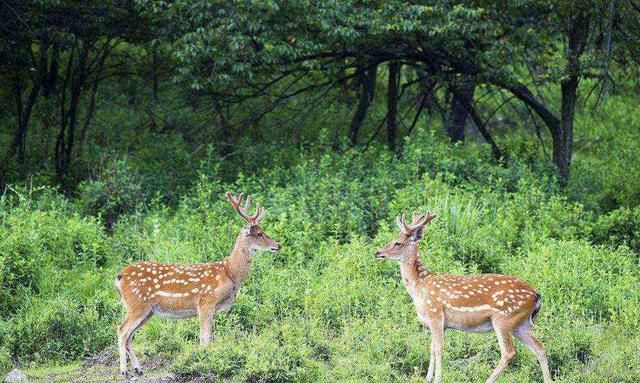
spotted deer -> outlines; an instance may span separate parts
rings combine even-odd
[[[248,211],[252,197],[247,196],[245,206],[241,206],[243,196],[242,192],[236,199],[227,191],[226,197],[236,211],[246,222],[236,239],[234,248],[228,257],[219,262],[186,265],[169,263],[141,262],[127,266],[117,276],[115,284],[126,312],[124,319],[118,330],[118,343],[120,359],[120,370],[126,379],[130,377],[127,367],[127,355],[137,375],[142,375],[141,367],[132,346],[133,334],[155,314],[165,318],[184,318],[198,316],[200,324],[200,344],[206,346],[212,341],[212,321],[215,314],[229,309],[235,301],[236,296],[248,273],[255,250],[280,251],[280,245],[266,234],[259,225],[266,211],[257,204],[255,215],[249,215]]]
[[[426,379],[428,383],[442,381],[442,357],[445,329],[455,329],[468,332],[495,332],[501,351],[501,359],[486,382],[493,383],[504,370],[515,355],[513,337],[518,338],[536,357],[540,365],[545,383],[552,382],[543,345],[532,333],[532,326],[541,306],[541,296],[531,286],[515,277],[497,274],[460,275],[438,274],[429,271],[423,267],[418,254],[418,242],[423,238],[425,227],[436,216],[428,212],[424,214],[414,213],[412,224],[406,224],[404,214],[397,216],[397,224],[400,230],[400,236],[375,252],[377,259],[390,259],[399,261],[402,280],[415,305],[419,321],[431,330],[432,336],[430,361]]]

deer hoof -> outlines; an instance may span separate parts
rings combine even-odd
[[[144,375],[142,369],[140,368],[135,368],[134,370],[136,375],[141,376],[143,376]]]

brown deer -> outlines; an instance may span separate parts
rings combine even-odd
[[[252,198],[248,196],[245,205],[241,207],[243,196],[242,192],[237,199],[227,192],[226,197],[246,223],[238,235],[233,249],[227,258],[219,262],[187,265],[167,263],[141,262],[125,267],[117,276],[115,284],[126,312],[125,317],[118,331],[118,343],[120,359],[120,370],[126,379],[130,377],[127,367],[127,355],[137,375],[142,375],[141,367],[132,346],[133,334],[154,314],[166,318],[184,318],[198,316],[200,323],[200,344],[206,347],[212,340],[212,321],[215,314],[229,309],[235,301],[236,296],[248,273],[252,258],[256,250],[279,251],[281,247],[258,226],[265,213],[264,209],[257,205],[255,215],[248,215],[248,209]]]
[[[418,253],[418,242],[423,238],[425,225],[436,217],[428,211],[425,215],[414,213],[412,224],[406,225],[403,213],[397,217],[397,224],[400,230],[400,235],[388,244],[376,251],[377,259],[398,259],[403,282],[415,304],[419,321],[431,330],[432,336],[430,361],[427,374],[427,382],[441,383],[442,379],[442,353],[445,329],[454,329],[470,332],[495,332],[501,351],[501,359],[486,382],[493,383],[507,366],[516,353],[513,340],[515,335],[536,357],[540,365],[545,383],[552,382],[543,345],[533,334],[531,328],[541,306],[541,296],[528,284],[514,277],[496,274],[462,275],[436,274],[428,271],[422,266]]]

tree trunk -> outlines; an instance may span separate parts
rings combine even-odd
[[[67,75],[72,72],[70,79],[71,81],[70,89],[71,95],[68,108],[66,108],[64,95],[66,88],[67,78],[63,90],[63,97],[61,103],[61,124],[56,145],[56,153],[55,158],[57,175],[60,181],[63,181],[71,164],[73,148],[75,140],[75,131],[77,123],[78,113],[78,108],[83,87],[86,81],[87,71],[87,63],[91,44],[85,41],[81,43],[82,47],[78,59],[77,67],[72,71],[73,61],[70,57],[67,70]],[[70,55],[73,56],[73,49]]]
[[[588,13],[582,12],[574,20],[568,32],[568,39],[567,62],[566,69],[567,77],[561,81],[561,108],[560,129],[553,134],[553,160],[558,169],[560,184],[563,188],[567,185],[569,177],[572,153],[573,133],[573,127],[577,97],[577,90],[579,85],[580,75],[580,58],[584,51],[587,41],[591,16]]]
[[[16,131],[10,151],[7,157],[11,158],[17,151],[18,161],[21,165],[25,162],[26,140],[30,118],[42,84],[42,76],[39,75],[34,78],[32,86],[26,100],[23,100],[23,90],[22,79],[19,74],[19,68],[16,68],[16,76],[14,80],[14,88],[16,105],[17,121]]]
[[[158,75],[159,69],[158,61],[159,61],[157,50],[157,46],[153,46],[152,49],[152,92],[153,96],[154,104],[158,104],[159,81]]]
[[[357,69],[358,73],[357,77],[360,84],[361,92],[358,107],[352,119],[349,131],[349,144],[353,146],[357,145],[360,130],[366,117],[367,112],[375,96],[375,89],[377,74],[377,65],[373,64],[369,69],[365,69],[364,64]]]
[[[99,60],[97,74],[92,86],[89,105],[87,111],[85,115],[84,122],[82,128],[80,132],[80,136],[78,140],[78,148],[76,152],[76,156],[79,160],[81,158],[84,148],[91,122],[95,113],[96,99],[97,94],[100,82],[100,78],[102,75],[104,70],[104,66],[108,50],[105,49],[105,52]]]
[[[74,45],[69,53],[64,79],[60,91],[61,91],[59,107],[60,117],[60,121],[59,130],[56,138],[56,142],[54,152],[54,162],[57,176],[60,182],[64,176],[64,151],[65,133],[67,125],[66,99],[67,93],[67,89],[71,76],[76,45]]]
[[[561,83],[562,100],[561,105],[561,118],[560,129],[552,133],[553,149],[553,161],[558,170],[560,184],[563,187],[567,185],[569,176],[572,151],[573,123],[574,117],[578,81],[573,79],[567,79]]]
[[[21,158],[25,155],[22,152],[24,141],[24,137],[26,133],[22,118],[23,116],[22,83],[21,85],[22,80],[19,75],[16,69],[16,75],[14,81],[14,92],[16,109],[17,125],[16,130],[11,148],[8,157],[12,157],[16,152],[18,153],[19,161],[22,162]]]
[[[494,160],[497,162],[503,157],[503,155],[493,138],[487,129],[484,122],[474,105],[468,103],[466,99],[460,94],[454,93],[454,96],[457,96],[460,103],[465,109],[483,138],[491,147]]]
[[[58,43],[53,43],[51,50],[52,50],[50,63],[47,70],[46,66],[43,81],[44,95],[47,99],[55,92],[56,84],[58,76],[59,60],[59,47]]]
[[[452,143],[464,141],[465,137],[465,127],[469,114],[465,105],[472,105],[475,89],[475,84],[472,78],[466,76],[461,79],[460,84],[456,84],[452,85],[452,93],[450,117],[446,127],[446,133],[449,137]]]
[[[389,65],[388,84],[387,95],[387,117],[386,121],[387,129],[387,137],[389,150],[396,151],[397,131],[398,97],[401,72],[401,64],[397,62],[391,62]]]

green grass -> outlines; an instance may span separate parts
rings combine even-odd
[[[284,246],[280,254],[259,254],[232,310],[216,318],[214,342],[206,350],[198,347],[196,320],[170,321],[153,319],[139,332],[134,343],[144,363],[160,355],[162,368],[184,376],[204,377],[234,382],[423,382],[429,360],[429,335],[419,326],[411,300],[400,282],[398,264],[375,261],[373,251],[396,235],[395,215],[401,211],[430,210],[437,214],[420,246],[422,260],[432,271],[455,273],[497,272],[517,275],[535,286],[544,298],[535,329],[545,344],[556,382],[640,382],[640,289],[638,239],[640,210],[630,187],[615,188],[624,171],[616,164],[608,178],[597,182],[590,192],[560,192],[554,180],[534,165],[513,161],[507,168],[488,164],[486,148],[471,144],[453,147],[424,131],[410,143],[401,162],[375,147],[365,153],[304,152],[285,166],[275,150],[273,164],[253,174],[241,175],[230,185],[217,178],[217,165],[204,170],[174,208],[154,202],[147,209],[124,213],[108,236],[99,218],[87,215],[82,203],[64,198],[47,188],[3,197],[0,203],[0,372],[18,364],[35,377],[58,373],[68,377],[79,361],[114,344],[122,313],[113,284],[114,276],[123,265],[140,260],[195,262],[219,260],[228,254],[241,223],[223,197],[224,190],[249,192],[268,210],[263,228]],[[444,382],[473,382],[485,380],[500,356],[494,336],[448,332],[446,337]],[[529,382],[542,380],[535,358],[518,345],[519,354],[500,382]],[[605,149],[596,144],[576,157],[574,187],[593,174],[578,174]],[[617,206],[602,205],[618,192]],[[89,374],[114,374],[113,369],[97,370]]]

